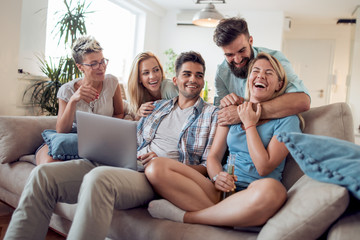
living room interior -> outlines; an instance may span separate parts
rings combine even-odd
[[[310,90],[313,101],[311,107],[316,107],[333,103],[345,102],[349,105],[352,112],[355,132],[355,142],[360,145],[360,135],[358,130],[360,126],[360,94],[360,80],[360,8],[358,0],[339,1],[335,0],[321,0],[317,1],[305,0],[288,1],[284,0],[269,1],[263,0],[256,1],[226,0],[225,3],[214,3],[216,9],[226,17],[238,16],[243,17],[248,21],[250,33],[254,38],[254,45],[283,51],[292,63],[294,68]],[[0,24],[3,30],[2,38],[0,39],[1,49],[0,57],[2,64],[0,68],[1,79],[0,100],[0,116],[29,116],[34,114],[30,106],[23,104],[22,100],[25,84],[32,81],[42,74],[39,68],[36,54],[45,52],[47,32],[46,27],[47,12],[38,10],[47,8],[49,0],[20,0],[16,1],[6,0],[0,3]],[[136,19],[135,39],[131,59],[139,52],[145,50],[150,50],[160,57],[163,64],[167,61],[165,51],[171,48],[177,53],[184,51],[193,50],[200,52],[206,61],[207,69],[205,78],[209,83],[211,100],[214,93],[214,79],[216,67],[223,59],[223,53],[214,43],[212,39],[214,28],[197,27],[191,23],[192,16],[198,11],[204,8],[205,4],[196,4],[195,0],[96,0],[92,2],[108,1],[135,13]],[[113,31],[123,31],[116,28],[116,23],[109,23],[107,27],[110,39]],[[320,85],[316,74],[321,71],[326,76]],[[328,62],[324,64],[319,63],[318,55],[324,56]],[[349,23],[337,23],[339,19],[356,20]],[[126,85],[126,73],[118,79]],[[90,34],[96,36],[96,32],[87,32]],[[128,32],[123,32],[125,38]]]

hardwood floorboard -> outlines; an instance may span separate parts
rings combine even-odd
[[[0,240],[3,240],[4,237],[14,209],[4,203],[0,201]],[[57,233],[50,229],[49,230],[47,234],[46,239],[47,240],[65,240],[66,238]]]

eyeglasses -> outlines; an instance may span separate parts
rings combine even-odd
[[[109,60],[105,58],[103,59],[99,62],[91,63],[93,64],[88,64],[82,63],[81,65],[89,66],[90,67],[94,70],[99,69],[101,64],[102,65],[105,67],[106,67],[109,61]]]

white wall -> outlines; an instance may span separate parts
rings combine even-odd
[[[331,86],[330,103],[341,102],[346,102],[346,95],[347,87],[346,85],[348,74],[350,58],[350,51],[352,32],[353,26],[340,24],[341,25],[332,25],[316,24],[308,25],[296,24],[296,22],[292,22],[292,27],[290,31],[284,31],[284,39],[312,39],[310,40],[321,39],[334,40],[335,44],[334,55],[333,72],[330,74],[334,74],[336,82]],[[309,53],[309,57],[311,57],[311,53]]]
[[[157,54],[158,55],[160,44],[158,43],[162,40],[160,40],[160,31],[159,29],[161,25],[161,17],[158,16],[150,12],[147,12],[146,15],[145,29],[144,40],[144,44],[142,49],[138,49],[140,50],[138,53],[141,51],[148,50],[153,52]]]
[[[359,92],[360,88],[360,6],[356,9],[355,15],[357,23],[355,29],[352,48],[350,76],[349,89],[349,95],[348,97],[349,103],[352,108],[354,119],[354,126],[356,130],[360,130],[360,96]]]
[[[38,61],[37,57],[45,54],[46,33],[47,13],[47,8],[48,4],[47,0],[30,0],[23,1],[20,34],[19,61],[18,65],[23,71],[28,72],[35,75],[43,75],[39,67]]]
[[[6,0],[0,2],[0,22],[3,33],[0,39],[0,60],[1,64],[0,71],[0,79],[1,83],[0,94],[0,115],[25,115],[30,114],[29,109],[25,109],[22,105],[22,96],[25,84],[28,84],[28,80],[18,80],[23,77],[17,74],[18,69],[22,69],[26,72],[30,72],[34,74],[38,73],[38,66],[36,63],[35,53],[44,52],[45,48],[46,20],[46,14],[47,0],[20,1]],[[42,8],[46,9],[42,12],[36,12]]]
[[[283,36],[284,14],[280,11],[270,11],[266,12],[258,11],[252,11],[250,12],[243,12],[241,17],[245,18],[248,23],[249,32],[253,36],[254,40],[254,46],[264,47],[276,50],[282,50]]]
[[[135,39],[136,39],[134,57],[139,53],[145,50],[150,50],[156,53],[158,51],[160,38],[159,29],[161,23],[161,19],[167,12],[162,8],[149,0],[109,0],[137,14],[138,19],[136,32]]]
[[[2,32],[0,40],[0,61],[1,65],[0,70],[0,82],[1,86],[0,91],[0,115],[16,115],[16,107],[17,91],[16,86],[17,74],[18,58],[19,52],[20,32],[22,1],[5,0],[0,2],[0,21]]]
[[[159,49],[158,54],[160,58],[163,66],[167,60],[164,54],[165,50],[172,48],[175,53],[179,54],[183,52],[192,50],[200,53],[204,59],[206,63],[206,69],[205,78],[209,83],[211,89],[213,84],[217,64],[223,59],[222,54],[220,50],[213,42],[212,37],[214,29],[194,26],[177,26],[176,20],[178,11],[171,11],[166,14],[162,19],[161,29],[160,34]],[[209,95],[211,96],[213,91],[210,91]]]

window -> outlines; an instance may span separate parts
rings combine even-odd
[[[135,43],[135,34],[137,15],[129,10],[125,9],[114,3],[107,0],[96,0],[92,1],[87,1],[87,4],[91,2],[88,11],[93,11],[93,13],[88,14],[86,20],[87,34],[95,37],[100,43],[104,50],[104,56],[110,60],[108,65],[107,72],[118,77],[120,81],[126,82],[134,55]],[[62,42],[58,45],[58,40],[59,36],[55,36],[52,32],[60,15],[55,13],[57,12],[66,10],[63,1],[55,0],[49,0],[48,3],[47,34],[45,55],[55,58],[72,54],[68,52]],[[77,0],[72,3],[76,4]],[[69,46],[67,50],[70,51]]]

